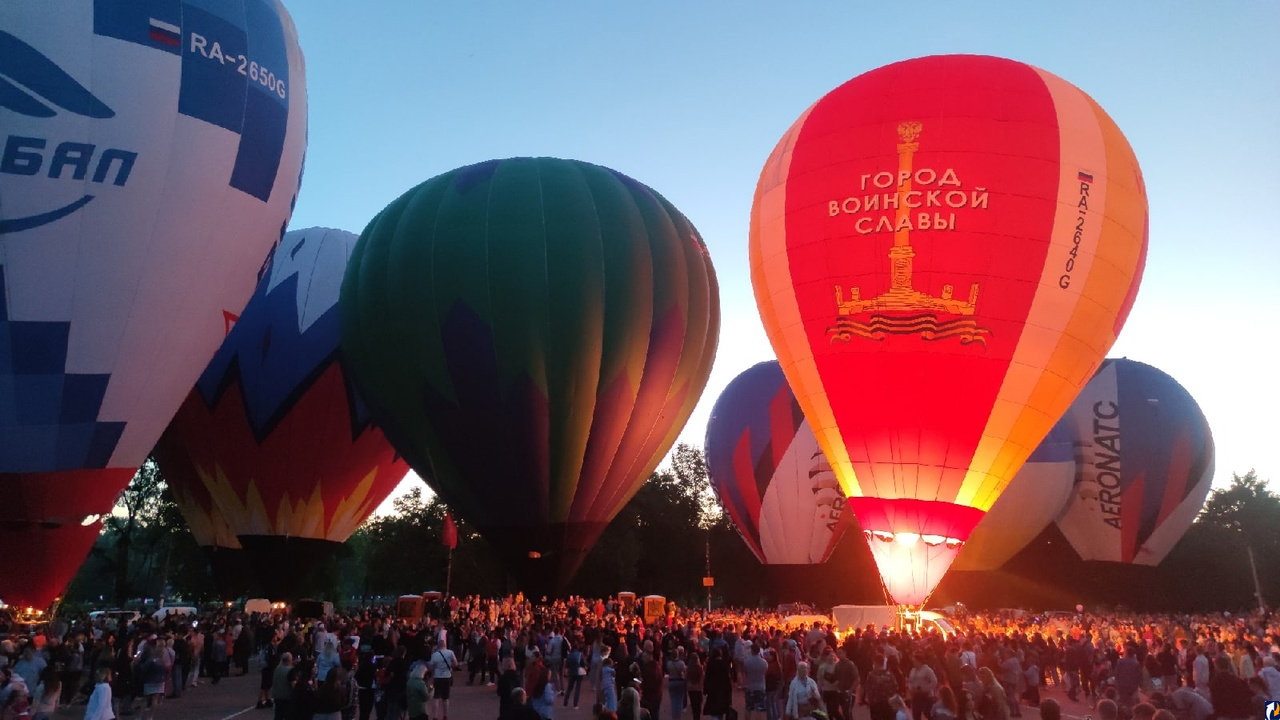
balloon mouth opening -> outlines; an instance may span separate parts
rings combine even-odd
[[[964,541],[957,538],[933,534],[924,534],[909,532],[900,532],[896,533],[885,531],[879,531],[865,530],[864,534],[869,542],[896,543],[909,548],[921,543],[929,547],[945,546],[949,549],[958,549],[963,546]]]

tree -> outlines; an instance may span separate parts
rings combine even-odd
[[[1212,491],[1197,520],[1248,537],[1251,544],[1273,546],[1280,540],[1280,496],[1271,490],[1267,481],[1259,479],[1254,469],[1242,476],[1234,473],[1231,486]]]
[[[113,593],[118,605],[134,594],[136,582],[143,568],[148,567],[155,548],[156,534],[153,527],[161,517],[165,486],[157,464],[149,457],[140,468],[118,499],[113,512],[104,519],[104,531],[109,549],[96,544],[93,552],[106,559],[114,574]]]
[[[1257,574],[1263,596],[1274,596],[1280,589],[1280,577],[1268,576],[1270,569],[1280,566],[1280,495],[1271,490],[1267,481],[1259,479],[1254,469],[1242,476],[1234,473],[1230,487],[1213,490],[1196,521],[1196,525],[1215,530],[1224,537],[1223,545],[1233,541],[1244,544],[1251,559],[1250,575]],[[1260,603],[1265,598],[1257,598]]]

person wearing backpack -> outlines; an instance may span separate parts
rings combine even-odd
[[[897,682],[887,667],[887,661],[884,655],[878,653],[874,658],[872,668],[864,683],[864,696],[869,708],[871,720],[893,720],[895,712],[890,703],[890,699],[896,695],[898,690]]]

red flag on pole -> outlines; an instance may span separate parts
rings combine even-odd
[[[442,544],[451,550],[456,549],[457,543],[457,528],[449,512],[446,511],[442,533]]]

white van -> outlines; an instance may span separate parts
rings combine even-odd
[[[89,618],[91,622],[95,622],[101,619],[104,627],[108,630],[118,630],[126,628],[130,624],[137,621],[142,617],[138,611],[111,609],[113,610],[106,610],[94,611],[89,613]]]
[[[195,616],[199,614],[198,608],[190,606],[168,606],[158,610],[151,616],[158,622],[163,622],[167,619],[172,618],[178,619],[188,616]]]

